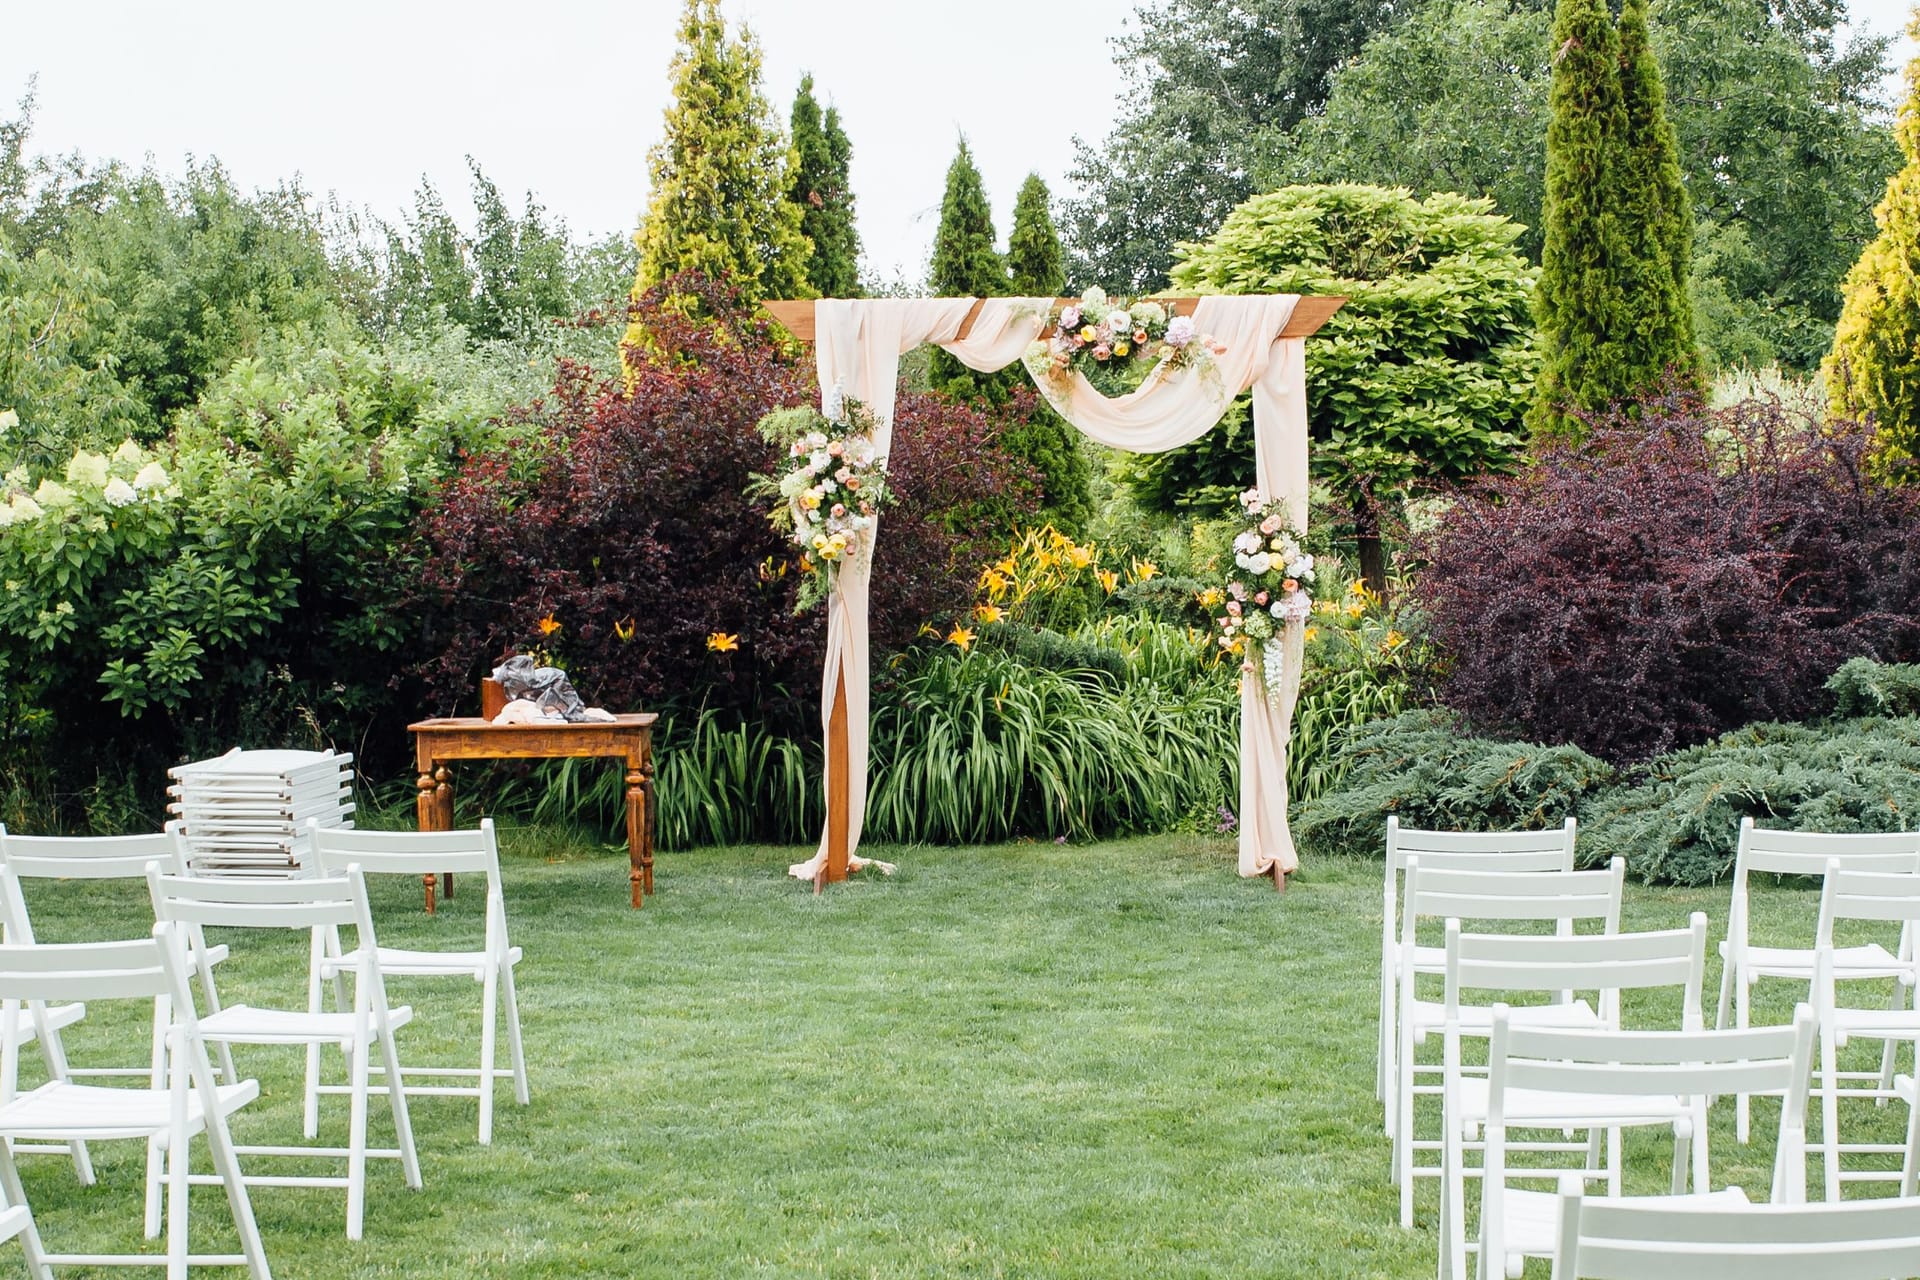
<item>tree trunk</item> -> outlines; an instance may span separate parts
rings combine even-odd
[[[1387,599],[1386,557],[1380,531],[1379,510],[1368,488],[1363,487],[1355,493],[1352,505],[1360,574],[1365,584],[1385,603]]]

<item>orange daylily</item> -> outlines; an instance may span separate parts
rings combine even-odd
[[[549,637],[556,632],[562,629],[562,624],[558,622],[553,613],[550,612],[538,621],[537,626],[543,637]]]
[[[706,647],[711,651],[724,653],[734,651],[740,647],[738,634],[715,631],[706,638]]]

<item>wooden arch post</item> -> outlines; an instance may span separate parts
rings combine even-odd
[[[851,812],[849,718],[844,672],[838,672],[827,722],[827,826],[824,859],[813,881],[816,894],[827,884],[847,880],[851,862],[850,818]],[[1278,339],[1312,337],[1344,304],[1347,298],[1335,296],[1300,296]],[[816,334],[815,299],[763,301],[763,309],[804,344],[814,342]],[[1200,300],[1197,296],[1152,298],[1174,315],[1192,316]],[[959,339],[967,337],[985,302],[976,298],[954,336]],[[1275,863],[1275,888],[1284,889],[1284,879]],[[1056,307],[1079,302],[1078,298],[1055,298]],[[1053,331],[1048,327],[1037,336],[1046,337]]]

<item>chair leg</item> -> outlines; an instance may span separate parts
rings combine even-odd
[[[1826,1198],[1830,1203],[1840,1200],[1840,1181],[1837,1106],[1837,1055],[1833,1034],[1824,1030],[1820,1036],[1821,1058],[1822,1145]]]
[[[15,1163],[10,1140],[0,1139],[0,1186],[9,1202],[15,1205],[27,1206],[24,1190]],[[26,1250],[29,1269],[36,1280],[53,1280],[53,1274],[44,1257],[45,1251],[31,1218],[31,1212],[29,1207],[29,1223],[22,1235],[23,1246]]]
[[[366,1165],[370,1046],[359,1042],[349,1050],[350,1068],[350,1117],[346,1233],[349,1239],[359,1241],[363,1236]],[[389,1096],[399,1106],[404,1106],[400,1083],[396,1076],[388,1079]]]
[[[148,1140],[145,1180],[145,1210],[144,1233],[146,1239],[151,1240],[159,1238],[162,1228],[162,1193],[164,1150],[158,1138]]]
[[[499,965],[489,965],[483,983],[483,1000],[481,1046],[481,1066],[478,1081],[479,1102],[478,1140],[481,1145],[490,1145],[492,1140],[493,1107],[495,1090],[494,1069],[496,1061],[499,984]]]
[[[1898,1041],[1890,1036],[1884,1043],[1879,1085],[1880,1095],[1876,1099],[1876,1105],[1885,1106],[1889,1100],[1894,1087]],[[1911,989],[1904,982],[1897,980],[1889,1002],[1889,1010],[1900,1010],[1907,1007]],[[1920,1062],[1916,1062],[1916,1072],[1920,1074]]]
[[[303,1131],[305,1138],[311,1141],[317,1138],[319,1119],[319,1092],[321,1069],[321,1046],[315,1042],[306,1045],[306,1059],[304,1075],[305,1091],[303,1106]]]
[[[509,1051],[515,1086],[517,1104],[524,1106],[530,1103],[529,1086],[524,1055],[518,1006],[512,965],[504,962],[501,966]]]
[[[205,1130],[214,1166],[221,1179],[252,1280],[271,1280],[271,1274],[240,1166],[223,1116],[208,1116]]]
[[[1916,1158],[1920,1153],[1920,1066],[1916,1066],[1916,1096],[1909,1100],[1909,1109],[1902,1169],[1901,1196],[1912,1197],[1920,1193],[1920,1168],[1916,1168]]]
[[[1400,1219],[1403,1230],[1414,1226],[1413,1193],[1413,1106],[1412,1037],[1409,1027],[1401,1025],[1398,1036],[1396,1095],[1395,1104],[1398,1112],[1394,1132],[1395,1174],[1400,1193]]]
[[[1736,1136],[1739,1143],[1744,1146],[1750,1142],[1751,1128],[1750,1094],[1742,1092],[1736,1097]],[[1749,1027],[1750,1011],[1750,987],[1742,974],[1736,979],[1735,997],[1736,1005],[1736,1026],[1743,1031]]]
[[[188,1280],[189,1224],[189,1157],[187,1136],[183,1130],[176,1130],[170,1138],[167,1151],[166,1228],[167,1280]]]
[[[382,1053],[390,1102],[407,1186],[417,1190],[423,1185],[410,1118],[410,1113],[403,1085],[402,1071],[390,1032],[381,1035],[379,1043]]]

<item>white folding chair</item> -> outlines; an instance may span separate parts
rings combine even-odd
[[[1385,1130],[1391,1135],[1396,1115],[1394,1032],[1398,1019],[1396,1000],[1400,971],[1398,952],[1401,927],[1399,899],[1407,857],[1419,857],[1428,868],[1457,870],[1572,871],[1576,831],[1575,819],[1569,818],[1558,828],[1536,831],[1488,832],[1444,832],[1402,827],[1396,815],[1387,817],[1380,978],[1380,1016],[1376,1063],[1376,1096],[1383,1104]],[[1438,946],[1416,947],[1415,972],[1434,976],[1441,972],[1442,955]]]
[[[1651,1198],[1629,1201],[1586,1197],[1577,1178],[1562,1185],[1552,1280],[1890,1280],[1909,1280],[1920,1275],[1920,1198],[1803,1205],[1705,1205]]]
[[[1852,834],[1782,831],[1756,826],[1750,816],[1741,821],[1733,878],[1727,936],[1719,948],[1723,963],[1716,1027],[1726,1028],[1731,1011],[1735,1026],[1749,1026],[1751,990],[1760,979],[1773,978],[1808,983],[1814,978],[1814,947],[1755,945],[1750,932],[1750,877],[1753,872],[1810,877],[1823,877],[1831,860],[1852,871],[1906,871],[1920,867],[1920,832]],[[1875,941],[1836,949],[1834,974],[1838,980],[1905,978],[1912,970],[1913,948],[1910,932],[1903,929],[1892,951]],[[1893,1057],[1890,1048],[1878,1073],[1851,1072],[1848,1079],[1873,1079],[1879,1091],[1893,1087]],[[1736,1131],[1740,1143],[1750,1140],[1750,1094],[1737,1096]],[[1905,989],[1895,992],[1894,1005],[1901,1004]]]
[[[173,875],[189,873],[180,823],[171,821],[162,833],[90,837],[17,836],[0,825],[0,863],[12,871],[16,882],[12,905],[18,909],[17,920],[8,926],[19,930],[19,942],[35,942],[25,896],[27,882],[127,880],[144,886],[147,864],[156,862]],[[209,967],[223,962],[230,954],[227,945],[208,945],[199,927],[185,929],[190,964],[199,972],[202,953]],[[146,1068],[68,1067],[74,1078],[147,1075]],[[224,1080],[237,1079],[227,1046],[215,1045],[216,1071]]]
[[[27,1205],[13,1154],[18,1142],[136,1140],[165,1151],[165,1254],[41,1253],[37,1273],[46,1276],[48,1266],[163,1266],[170,1280],[185,1280],[190,1267],[245,1266],[256,1280],[270,1280],[270,1272],[226,1118],[259,1095],[253,1080],[221,1085],[215,1081],[194,1007],[183,933],[172,924],[159,924],[149,938],[125,942],[0,945],[0,998],[19,1003],[125,999],[149,1001],[154,1009],[153,1073],[145,1087],[86,1085],[55,1079],[0,1106],[0,1183],[13,1206]],[[240,1254],[189,1253],[189,1183],[205,1181],[222,1185],[240,1238]],[[195,1179],[189,1176],[189,1141],[197,1134],[205,1134],[217,1175]],[[148,1236],[159,1234],[150,1209]]]
[[[1597,995],[1597,1028],[1622,1029],[1621,993],[1670,989],[1679,996],[1679,1030],[1701,1030],[1707,918],[1695,912],[1686,929],[1579,936],[1465,935],[1456,919],[1447,922],[1444,1016],[1445,1096],[1441,1239],[1458,1269],[1466,1253],[1464,1184],[1480,1171],[1466,1167],[1465,1155],[1489,1117],[1489,1079],[1462,1070],[1462,1035],[1489,1036],[1495,1007],[1461,1003],[1462,992],[1559,994],[1569,990]],[[1507,1141],[1507,1152],[1580,1152],[1585,1177],[1606,1176],[1611,1194],[1621,1193],[1621,1127],[1599,1111],[1590,1114],[1587,1141]],[[1546,1017],[1569,1006],[1512,1006],[1502,1003],[1510,1024],[1581,1026],[1578,1020]],[[1649,1101],[1640,1097],[1625,1103],[1627,1123],[1647,1123]],[[1540,1099],[1509,1093],[1506,1109],[1510,1123]],[[1703,1185],[1708,1174],[1705,1137],[1694,1148],[1696,1177]],[[1670,1099],[1669,1121],[1678,1124],[1692,1121],[1691,1106]],[[1686,1171],[1676,1166],[1677,1192]],[[1543,1105],[1557,1109],[1561,1101],[1549,1097]]]
[[[1773,1202],[1795,1204],[1805,1200],[1805,1118],[1814,1028],[1813,1012],[1802,1003],[1791,1025],[1715,1031],[1590,1031],[1529,1028],[1512,1025],[1504,1009],[1496,1009],[1490,1047],[1477,1276],[1520,1275],[1526,1256],[1550,1257],[1558,1241],[1558,1196],[1509,1186],[1509,1179],[1560,1177],[1566,1170],[1508,1170],[1508,1129],[1643,1125],[1672,1126],[1675,1139],[1673,1186],[1676,1202],[1699,1207],[1727,1207],[1747,1202],[1741,1189],[1711,1190],[1706,1155],[1708,1101],[1714,1093],[1734,1088],[1784,1096],[1770,1192]],[[1442,1253],[1442,1276],[1463,1276],[1463,1260]],[[1684,1195],[1691,1162],[1694,1195]],[[1463,1194],[1463,1186],[1448,1189],[1450,1196]]]
[[[478,1142],[492,1142],[495,1080],[511,1078],[518,1103],[530,1102],[513,971],[523,953],[509,942],[495,830],[491,819],[483,819],[479,830],[439,832],[384,832],[313,826],[310,845],[322,874],[336,874],[357,863],[364,874],[396,874],[414,877],[446,872],[485,878],[484,927],[479,949],[430,951],[379,948],[381,971],[388,977],[411,976],[472,979],[482,985],[481,1038],[478,1067],[424,1067],[415,1061],[406,1064],[409,1094],[477,1097],[479,1113]],[[497,1025],[503,1002],[510,1066],[497,1066]],[[414,1082],[426,1078],[475,1079],[474,1085],[421,1085]],[[309,1085],[330,1092],[339,1086],[318,1086],[316,1080]]]
[[[1402,1226],[1413,1226],[1413,1178],[1439,1176],[1441,1164],[1420,1165],[1418,1151],[1441,1151],[1439,1139],[1417,1139],[1414,1130],[1416,1096],[1440,1094],[1439,1084],[1420,1085],[1419,1076],[1439,1076],[1441,1065],[1416,1063],[1414,1049],[1443,1024],[1443,1006],[1437,1001],[1418,998],[1417,923],[1426,918],[1497,921],[1509,927],[1550,922],[1561,935],[1572,935],[1577,920],[1599,921],[1602,932],[1617,932],[1624,881],[1624,860],[1615,857],[1606,870],[1550,872],[1475,871],[1426,868],[1422,857],[1408,857],[1399,953],[1400,979],[1396,1002],[1399,1018],[1395,1041],[1393,1156],[1396,1185],[1400,1188]],[[1596,1010],[1568,994],[1555,1005],[1523,1015],[1558,1025],[1599,1026]]]
[[[1888,1070],[1900,1042],[1920,1042],[1920,1015],[1905,1000],[1916,985],[1912,962],[1896,978],[1894,1005],[1864,1008],[1840,1004],[1837,982],[1858,975],[1842,972],[1833,934],[1839,921],[1872,921],[1899,925],[1906,936],[1920,920],[1920,870],[1890,872],[1849,870],[1837,859],[1831,859],[1826,870],[1816,931],[1814,971],[1810,991],[1820,1029],[1820,1061],[1816,1081],[1822,1104],[1822,1149],[1827,1200],[1839,1200],[1843,1181],[1901,1181],[1903,1195],[1916,1195],[1916,1143],[1920,1141],[1920,1108],[1910,1107],[1907,1140],[1900,1144],[1840,1141],[1837,1105],[1841,1097],[1871,1097],[1880,1102],[1907,1094],[1898,1078],[1882,1086],[1842,1088],[1843,1079],[1870,1079],[1875,1072],[1840,1072],[1837,1052],[1856,1037],[1883,1041],[1883,1072]],[[1842,1154],[1901,1155],[1903,1167],[1898,1172],[1879,1169],[1841,1170]]]
[[[243,1155],[345,1158],[349,1172],[342,1176],[248,1175],[252,1185],[346,1188],[347,1196],[346,1234],[357,1241],[363,1235],[366,1161],[370,1158],[399,1158],[410,1189],[422,1186],[393,1032],[412,1018],[409,1007],[389,1008],[362,874],[351,866],[344,875],[295,879],[235,879],[166,875],[151,866],[147,875],[157,918],[182,925],[304,930],[311,934],[305,1009],[256,1008],[242,1003],[220,1007],[216,996],[199,1025],[209,1041],[261,1045],[340,1046],[347,1055],[351,1084],[348,1146],[290,1145],[238,1147]],[[397,1133],[398,1148],[371,1149],[367,1143],[371,1056],[378,1051],[386,1067],[386,1094]],[[323,974],[329,965],[354,977],[353,1008],[346,1013],[322,1009]],[[356,950],[329,958],[327,942],[343,926],[354,927]],[[307,1093],[304,1136],[318,1137],[318,1096]],[[202,985],[211,989],[211,976],[202,965]]]

